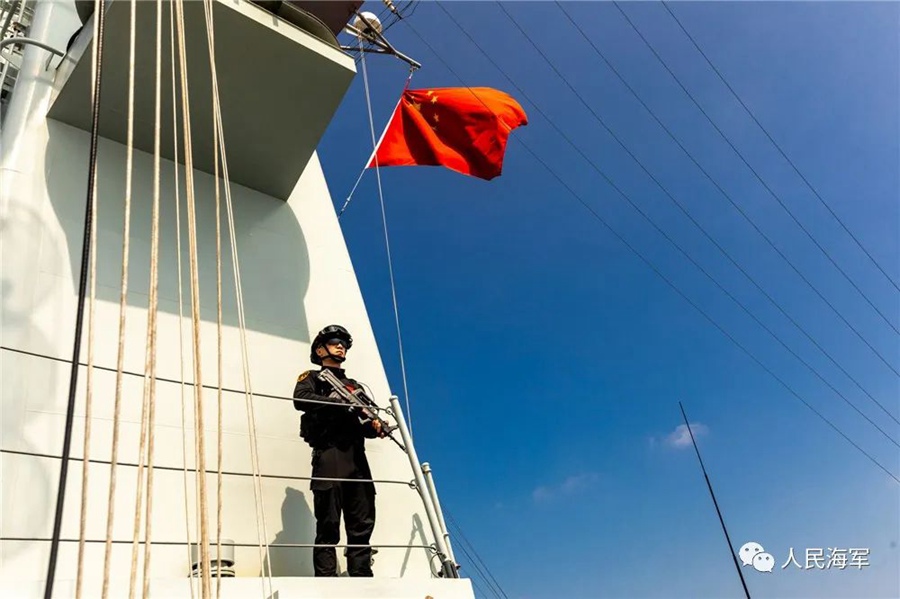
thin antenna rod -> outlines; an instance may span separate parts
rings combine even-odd
[[[685,425],[689,433],[704,476],[724,533],[728,544],[729,550],[741,581],[746,598],[751,599],[750,594],[731,541],[720,509],[713,491],[712,486],[704,465],[681,401],[678,402],[684,419]]]

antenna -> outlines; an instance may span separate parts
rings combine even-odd
[[[421,68],[422,64],[400,52],[390,44],[383,34],[383,27],[381,22],[373,12],[357,12],[353,23],[345,26],[344,31],[357,37],[360,43],[360,47],[352,46],[340,46],[345,51],[358,50],[371,53],[392,55],[407,63],[414,70]],[[369,42],[377,48],[362,48],[362,42]]]
[[[714,494],[712,486],[701,457],[694,436],[683,407],[681,401],[679,401],[679,406],[683,415],[684,421],[700,464],[704,476],[724,533],[727,541],[730,553],[740,578],[746,598],[751,599],[747,586],[731,541],[720,509]]]

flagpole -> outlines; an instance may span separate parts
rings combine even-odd
[[[394,111],[392,111],[391,116],[381,135],[368,158],[364,164],[364,166],[358,178],[340,211],[338,215],[338,220],[342,216],[352,198],[352,197],[364,174],[377,153],[377,150],[383,140],[398,109],[402,100],[402,94],[395,107]],[[406,88],[409,84],[409,79],[407,79]],[[374,127],[374,123],[370,121],[370,125]],[[410,78],[412,77],[412,73],[410,73]]]

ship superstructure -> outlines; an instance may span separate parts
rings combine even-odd
[[[154,597],[204,596],[204,562],[221,571],[221,597],[473,597],[469,580],[456,578],[428,468],[419,472],[417,458],[386,439],[366,443],[377,486],[374,579],[313,579],[311,559],[315,524],[309,487],[310,449],[298,436],[299,415],[289,401],[295,379],[308,368],[309,342],[319,328],[338,321],[352,331],[355,346],[347,366],[386,410],[392,393],[315,148],[357,72],[352,57],[342,50],[336,36],[359,9],[362,2],[139,1],[85,2],[39,0],[3,3],[10,25],[3,64],[0,248],[2,255],[2,498],[0,588],[4,597],[44,597],[50,571],[56,597],[124,597],[148,584]],[[73,349],[80,295],[84,303],[77,383],[70,395]],[[69,458],[63,493],[58,490],[67,437]],[[396,401],[389,415],[402,418]]]

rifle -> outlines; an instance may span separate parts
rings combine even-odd
[[[350,409],[359,409],[367,420],[380,423],[383,434],[388,437],[393,441],[405,452],[405,447],[391,433],[399,427],[397,425],[391,426],[377,416],[378,405],[360,388],[352,390],[338,379],[329,369],[323,369],[318,376],[319,379],[329,384],[339,396],[340,400],[354,407]]]

